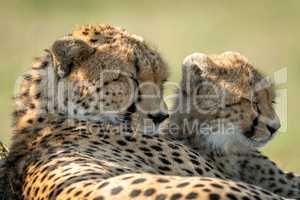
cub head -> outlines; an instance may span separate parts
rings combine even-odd
[[[185,58],[183,65],[183,78],[181,82],[181,87],[171,120],[173,125],[178,125],[179,130],[179,136],[188,138],[193,143],[195,147],[206,148],[223,152],[236,152],[242,149],[246,151],[250,148],[255,148],[260,147],[267,143],[275,134],[280,127],[280,121],[273,108],[274,98],[274,91],[272,86],[248,61],[245,57],[238,53],[232,52],[226,52],[219,55],[213,55],[209,56],[201,53],[195,53]]]
[[[49,51],[53,65],[54,77],[57,87],[53,92],[53,96],[58,100],[57,110],[62,113],[74,118],[93,120],[100,120],[107,119],[115,121],[125,116],[129,113],[140,112],[142,116],[152,119],[154,123],[159,123],[169,116],[165,112],[165,105],[162,99],[162,86],[168,75],[167,66],[160,56],[158,52],[148,46],[143,40],[136,36],[116,28],[109,26],[89,26],[76,31],[68,36],[55,41]]]

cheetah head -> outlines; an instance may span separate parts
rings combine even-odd
[[[280,127],[280,121],[273,108],[274,98],[274,91],[271,84],[251,65],[245,57],[238,53],[232,52],[226,52],[222,54],[209,56],[199,53],[195,53],[185,58],[183,65],[183,77],[175,109],[177,110],[172,117],[174,123],[179,124],[181,136],[186,136],[197,146],[225,152],[232,152],[244,150],[260,147],[267,143],[275,134]]]
[[[134,113],[138,111],[144,116],[152,119],[155,123],[159,123],[164,120],[167,116],[162,98],[162,86],[168,75],[167,69],[166,65],[158,53],[147,45],[144,41],[135,35],[131,35],[124,31],[110,26],[92,26],[82,28],[67,36],[55,41],[49,51],[51,55],[57,88],[58,110],[70,117],[82,120],[104,120],[117,121],[129,113]]]

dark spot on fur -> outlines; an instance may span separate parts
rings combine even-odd
[[[126,146],[128,144],[126,142],[122,140],[118,140],[117,143],[122,146]]]
[[[148,197],[148,196],[152,196],[156,191],[154,188],[150,188],[146,190],[145,189],[144,195]]]
[[[123,187],[121,186],[120,186],[113,188],[111,191],[111,195],[116,195],[120,193],[123,189]]]
[[[94,43],[98,41],[98,39],[90,39],[90,42]]]
[[[134,198],[140,195],[141,194],[141,190],[139,189],[134,189],[134,191],[133,189],[129,195],[130,197]]]
[[[196,199],[198,196],[198,194],[194,192],[191,192],[187,195],[186,195],[185,199],[189,200]]]
[[[179,200],[182,196],[182,194],[178,193],[173,194],[170,198],[170,200]]]
[[[135,179],[132,183],[133,184],[137,184],[145,182],[147,180],[144,178],[137,178],[139,179]]]
[[[213,193],[209,195],[209,200],[220,200],[220,195],[218,194]]]
[[[184,182],[179,184],[175,187],[181,188],[189,185],[189,182]]]
[[[164,200],[168,197],[164,194],[158,194],[160,195],[156,196],[155,200]]]
[[[229,193],[225,196],[227,196],[229,200],[238,200],[238,198],[233,194]]]

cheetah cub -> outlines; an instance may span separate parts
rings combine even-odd
[[[285,173],[273,162],[259,152],[257,148],[262,147],[276,135],[276,131],[280,128],[280,122],[273,107],[275,95],[272,84],[265,79],[263,75],[256,70],[249,62],[247,58],[240,54],[235,52],[226,52],[219,55],[207,55],[199,53],[195,53],[186,57],[183,63],[183,76],[174,109],[174,113],[170,116],[171,126],[171,135],[177,139],[184,142],[198,151],[209,160],[227,177],[233,180],[237,180],[256,185],[262,187],[279,195],[292,198],[300,198],[300,177],[290,173]]]

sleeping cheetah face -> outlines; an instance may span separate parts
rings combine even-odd
[[[274,91],[271,84],[256,70],[251,66],[246,58],[238,53],[230,52],[226,52],[222,54],[209,56],[204,54],[196,53],[189,56],[184,60],[183,67],[183,78],[181,83],[181,87],[175,109],[183,108],[182,110],[178,110],[173,114],[172,118],[175,123],[182,127],[181,134],[186,135],[197,147],[209,147],[209,149],[218,149],[225,152],[232,151],[249,150],[249,148],[256,148],[262,146],[271,139],[280,127],[280,122],[273,108],[274,98]]]
[[[159,123],[169,116],[165,112],[165,105],[162,99],[162,86],[168,75],[167,68],[159,54],[148,46],[141,39],[113,27],[105,27],[107,31],[103,31],[103,27],[89,27],[88,29],[93,35],[88,36],[89,39],[81,36],[89,34],[82,34],[78,38],[78,31],[54,42],[49,51],[52,59],[53,69],[57,83],[57,87],[53,92],[54,98],[58,99],[58,104],[57,109],[63,115],[67,113],[69,117],[84,120],[86,119],[91,120],[107,119],[114,122],[117,121],[129,113],[134,113],[136,110],[140,112],[142,116],[152,119],[154,123]],[[83,31],[87,31],[85,27]]]

